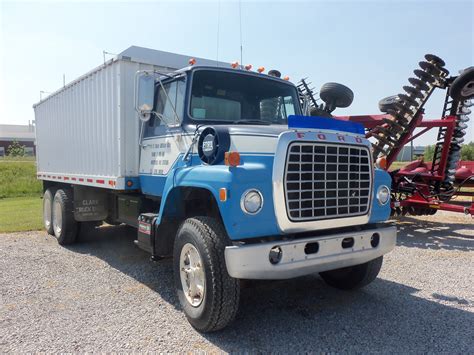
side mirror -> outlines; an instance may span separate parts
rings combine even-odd
[[[137,73],[136,82],[135,109],[139,114],[141,120],[146,121],[150,119],[153,108],[154,100],[154,96],[155,80],[153,74],[146,72],[140,72],[142,73]]]

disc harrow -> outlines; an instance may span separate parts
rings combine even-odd
[[[449,73],[444,67],[444,61],[436,56],[427,53],[424,61],[419,63],[420,69],[414,69],[415,76],[408,79],[410,86],[403,86],[404,93],[397,95],[398,99],[385,109],[385,112],[391,116],[385,119],[383,125],[373,128],[369,135],[377,140],[373,145],[374,153],[374,161],[380,156],[387,156],[411,135],[413,126],[416,122],[426,102],[436,87],[445,87],[446,78]]]

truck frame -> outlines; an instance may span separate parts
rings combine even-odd
[[[45,229],[62,245],[74,243],[84,226],[91,225],[124,223],[137,229],[136,245],[149,252],[154,260],[172,256],[176,289],[182,308],[192,326],[203,333],[222,329],[234,319],[239,305],[240,279],[284,279],[317,273],[331,286],[341,289],[353,289],[365,286],[376,278],[382,265],[383,255],[392,250],[396,243],[396,227],[385,223],[390,214],[390,175],[375,164],[363,127],[357,123],[308,116],[296,86],[274,71],[264,74],[262,68],[255,72],[243,67],[194,58],[188,61],[188,57],[136,47],[131,47],[106,63],[54,93],[34,106],[36,115],[38,177],[44,185],[43,213]],[[334,83],[326,89],[327,111],[349,104],[346,88]]]

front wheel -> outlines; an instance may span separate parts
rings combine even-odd
[[[226,246],[230,243],[222,224],[213,218],[205,217],[194,217],[186,220],[181,226],[177,234],[174,246],[173,261],[175,284],[180,303],[188,320],[194,328],[202,332],[209,332],[216,331],[225,327],[234,319],[238,309],[240,291],[239,280],[230,277],[226,268],[224,253]]]
[[[327,284],[336,288],[346,290],[357,289],[365,286],[375,280],[379,273],[383,262],[383,255],[366,263],[349,267],[328,271],[319,273],[320,275]]]

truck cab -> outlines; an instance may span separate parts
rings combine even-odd
[[[381,225],[390,215],[390,175],[372,164],[370,142],[364,138],[363,129],[354,124],[333,119],[303,116],[298,90],[291,82],[276,77],[237,69],[195,66],[187,68],[166,77],[157,77],[153,93],[154,103],[137,103],[154,109],[139,113],[145,116],[140,158],[140,183],[143,194],[161,200],[155,221],[148,226],[157,233],[151,239],[160,239],[160,225],[182,225],[168,237],[173,240],[178,295],[190,322],[200,330],[200,318],[192,316],[206,298],[205,284],[212,268],[212,262],[219,263],[228,280],[245,279],[284,279],[319,272],[329,285],[345,289],[360,287],[375,279],[382,263],[382,255],[394,248],[396,239],[395,227]],[[212,246],[214,236],[219,239],[222,256],[205,260],[208,246]],[[197,270],[210,262],[200,281],[194,271],[184,271],[189,263],[189,270]],[[199,236],[197,242],[186,236],[188,229]],[[147,237],[137,243],[148,249]]]

